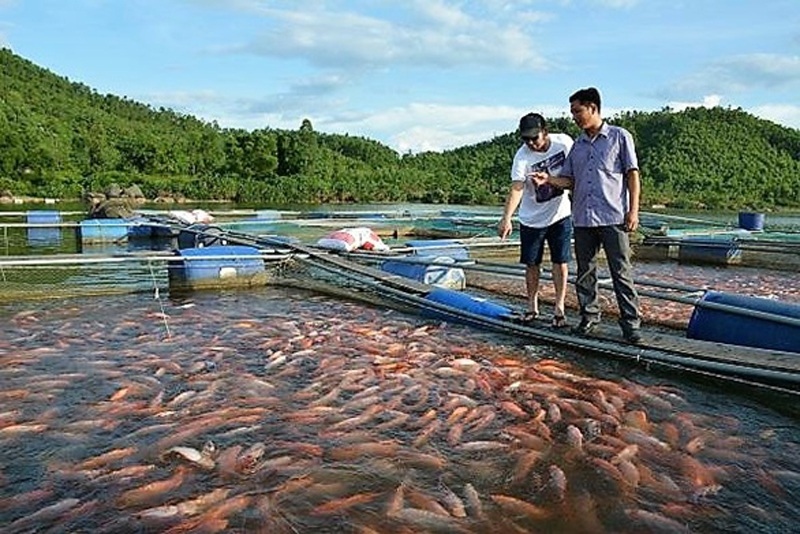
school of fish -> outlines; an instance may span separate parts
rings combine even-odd
[[[577,359],[548,347],[524,347],[512,339],[365,305],[276,288],[257,291],[202,294],[155,304],[151,296],[130,295],[10,305],[0,310],[0,533],[89,532],[437,533],[642,532],[748,531],[799,524],[800,506],[790,498],[800,490],[800,443],[796,423],[765,427],[729,414],[695,410],[690,387],[582,368]]]
[[[668,297],[639,296],[643,323],[682,330],[686,328],[694,310],[694,304],[668,299],[672,297],[686,299],[691,302],[701,297],[704,290],[711,290],[778,300],[800,305],[800,286],[795,282],[796,272],[769,270],[732,266],[717,266],[689,265],[672,262],[636,262],[635,267],[636,279],[645,282],[652,281],[678,288],[690,287],[699,291],[688,291],[640,284],[639,288]],[[501,298],[522,298],[526,295],[523,277],[500,276],[470,271],[467,280],[470,286],[496,294]],[[600,303],[603,313],[610,317],[619,315],[613,291],[609,290],[600,290]],[[541,302],[552,303],[555,295],[552,283],[544,278],[540,286]],[[566,297],[567,313],[577,317],[578,302],[574,292],[570,287]],[[610,283],[610,276],[600,267],[600,279]],[[512,262],[517,260],[504,256],[504,261]]]

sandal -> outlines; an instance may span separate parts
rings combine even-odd
[[[520,324],[531,324],[539,318],[539,314],[536,312],[528,311],[517,316],[516,321]]]
[[[565,315],[554,315],[552,321],[552,328],[559,329],[567,327],[568,325]]]

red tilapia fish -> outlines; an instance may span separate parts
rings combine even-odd
[[[142,529],[163,532],[316,532],[333,528],[355,532],[568,532],[711,531],[734,520],[788,528],[798,516],[787,500],[800,480],[800,443],[789,430],[761,428],[754,438],[736,418],[698,413],[679,386],[645,385],[628,378],[600,378],[570,362],[551,347],[534,347],[533,351],[452,324],[426,323],[397,312],[306,294],[299,299],[273,287],[262,292],[193,297],[193,306],[164,303],[172,336],[166,342],[159,310],[133,299],[111,310],[18,312],[3,327],[3,339],[17,340],[21,349],[1,353],[0,440],[5,456],[0,472],[0,520],[6,532],[42,530],[118,532]],[[49,337],[54,319],[70,321],[58,349],[41,350],[32,343]],[[742,483],[764,500],[749,507],[731,506]]]

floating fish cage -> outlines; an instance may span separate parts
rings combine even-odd
[[[717,237],[686,237],[681,240],[678,249],[678,262],[685,263],[717,264],[724,265],[737,264],[741,263],[741,249],[735,236],[726,235]]]
[[[145,254],[116,252],[112,255],[104,254],[102,249],[88,255],[81,254],[50,256],[29,256],[0,259],[0,302],[13,302],[25,300],[41,300],[82,296],[98,296],[114,294],[153,292],[167,289],[167,261],[172,255],[148,250]]]
[[[128,225],[127,234],[128,239],[137,240],[162,239],[169,239],[177,236],[177,231],[168,224],[144,220],[134,220]]]
[[[169,286],[171,291],[184,291],[189,290],[252,287],[265,285],[269,279],[260,250],[254,247],[235,245],[214,245],[209,247],[180,249],[175,252],[176,259],[169,263]]]
[[[77,229],[80,242],[92,243],[120,241],[128,238],[128,230],[131,225],[130,221],[123,219],[87,219],[80,222]]]
[[[238,232],[248,233],[258,235],[262,235],[266,233],[274,233],[282,222],[282,216],[280,212],[275,210],[261,210],[256,213],[254,218],[249,218],[238,220],[219,222],[218,226],[223,229]]]
[[[26,229],[27,239],[28,246],[51,245],[61,243],[61,229],[62,217],[60,212],[48,210],[34,210],[27,212],[26,218],[27,224],[31,225]]]

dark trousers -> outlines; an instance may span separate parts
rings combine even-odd
[[[599,319],[601,314],[598,292],[597,256],[602,246],[606,256],[620,315],[620,325],[624,331],[640,327],[640,316],[638,295],[634,286],[631,262],[631,249],[628,235],[622,226],[603,226],[599,227],[574,227],[575,251],[577,267],[576,291],[582,317],[595,320]]]

